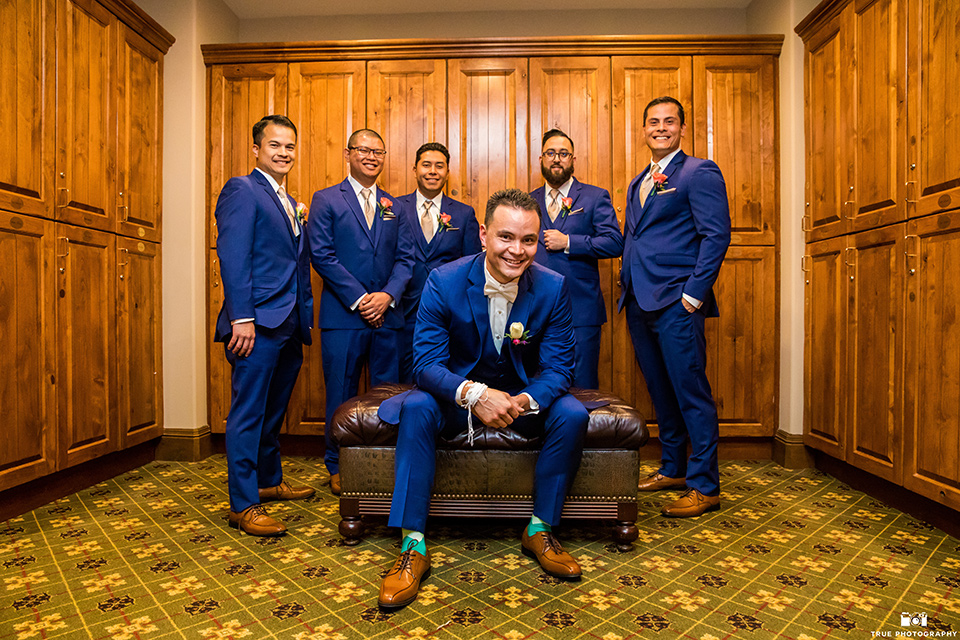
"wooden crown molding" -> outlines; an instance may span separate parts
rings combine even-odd
[[[801,38],[804,42],[825,22],[839,15],[842,11],[852,0],[824,0],[816,7],[795,27],[795,31]]]
[[[779,56],[784,38],[782,34],[752,36],[568,36],[552,38],[532,37],[454,39],[423,39],[328,41],[293,43],[211,44],[201,46],[205,65],[268,62],[306,62],[318,60],[384,60],[434,58],[480,58],[499,57],[629,55],[727,55],[762,54]]]
[[[166,30],[139,7],[130,0],[97,0],[102,4],[123,22],[130,27],[163,53],[166,54],[175,41],[175,37]]]

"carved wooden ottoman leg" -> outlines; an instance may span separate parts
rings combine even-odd
[[[358,544],[364,533],[364,524],[360,515],[359,508],[359,499],[355,498],[347,498],[341,497],[339,503],[339,508],[341,515],[341,520],[338,527],[339,532],[344,539],[344,544],[348,546],[354,546]]]
[[[613,530],[613,538],[619,551],[624,552],[630,551],[633,547],[632,542],[636,540],[639,536],[639,532],[635,523],[637,518],[638,512],[636,500],[629,502],[622,502],[618,503],[618,511],[617,520]]]

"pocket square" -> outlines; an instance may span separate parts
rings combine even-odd
[[[672,187],[674,188],[671,188],[660,191],[657,192],[658,195],[665,195],[670,194],[676,192],[676,187]]]

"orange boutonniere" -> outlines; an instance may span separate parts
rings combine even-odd
[[[381,197],[381,198],[378,204],[379,215],[381,219],[391,219],[396,217],[392,210],[393,203],[388,197]]]
[[[308,210],[305,204],[301,202],[299,202],[296,207],[295,211],[297,220],[301,225],[305,225],[307,223],[309,215]]]
[[[452,226],[451,222],[452,218],[449,214],[443,213],[441,212],[438,216],[438,224],[441,231],[453,231],[459,229]]]
[[[654,184],[654,190],[658,192],[665,190],[667,185],[667,175],[657,172],[652,175],[652,179]]]
[[[573,215],[584,210],[581,208],[571,212],[571,210],[573,203],[573,199],[569,197],[563,197],[561,200],[561,207],[560,216],[565,217],[568,215]]]

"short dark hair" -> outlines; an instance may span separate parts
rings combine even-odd
[[[652,107],[661,104],[667,104],[667,103],[676,105],[678,110],[680,123],[681,126],[685,124],[685,113],[682,104],[676,99],[670,96],[662,96],[650,101],[645,108],[643,114],[643,124],[645,127],[647,116],[647,112]]]
[[[359,136],[365,134],[375,137],[381,141],[381,143],[385,145],[383,139],[378,132],[374,130],[366,128],[362,128],[355,131],[349,136],[347,146],[348,148],[355,146],[356,141]]]
[[[513,188],[498,191],[492,195],[487,201],[484,220],[484,225],[489,227],[492,222],[495,210],[500,206],[505,206],[507,207],[536,213],[539,220],[540,214],[540,210],[537,201],[528,193],[519,189]]]
[[[296,138],[297,132],[296,125],[287,117],[283,115],[266,115],[254,125],[252,131],[254,145],[260,146],[264,135],[265,127],[271,124],[292,129]]]
[[[423,153],[429,151],[435,151],[443,154],[448,164],[450,160],[450,154],[447,148],[442,143],[436,142],[429,142],[420,146],[416,152],[415,165],[418,163]]]
[[[558,128],[553,128],[543,134],[542,138],[541,147],[545,146],[548,140],[553,137],[563,137],[570,143],[571,151],[574,151],[574,144],[571,138],[563,131]]]

